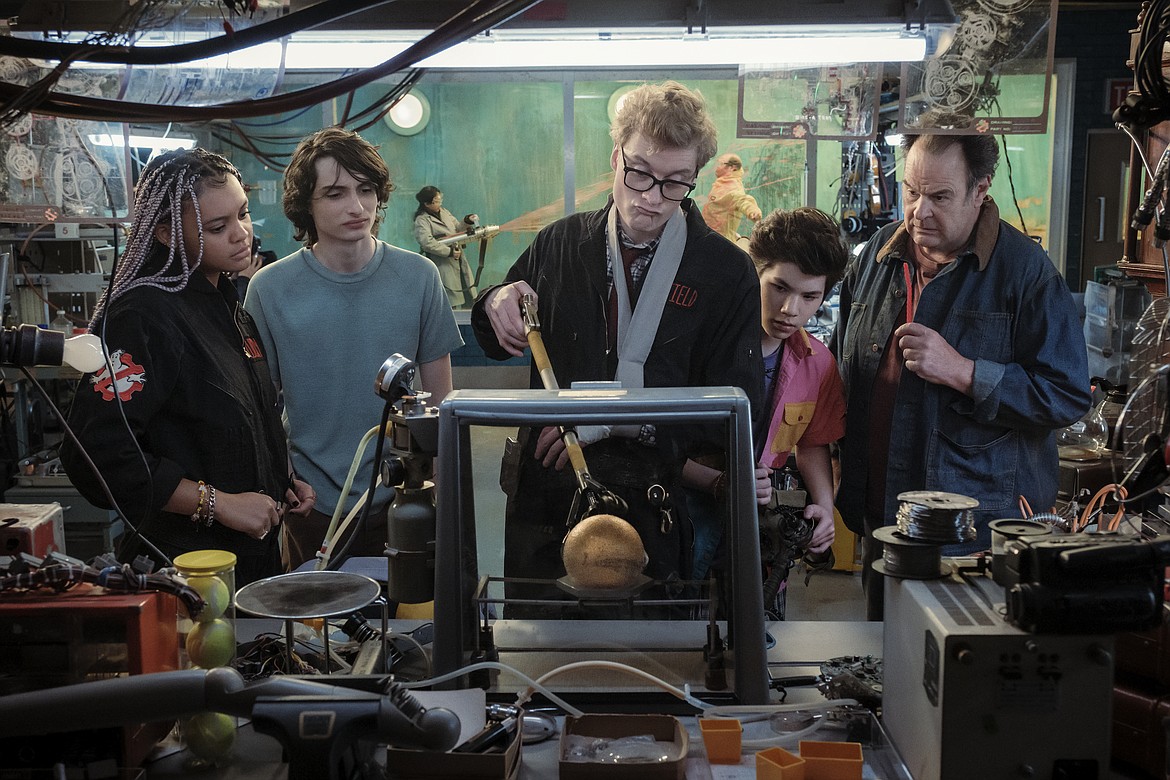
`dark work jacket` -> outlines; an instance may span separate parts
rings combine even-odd
[[[688,239],[644,369],[644,387],[739,386],[748,396],[753,417],[762,411],[763,369],[760,353],[760,298],[758,277],[748,255],[704,224],[697,207],[690,200],[684,201]],[[612,201],[602,210],[568,216],[544,228],[505,276],[504,285],[524,279],[537,293],[543,341],[559,386],[568,388],[575,381],[613,380],[618,356],[607,352],[608,293],[606,267],[606,221]],[[646,573],[661,581],[690,571],[690,525],[681,514],[669,533],[660,533],[659,513],[647,505],[646,490],[654,481],[674,489],[684,456],[709,453],[727,441],[714,439],[715,432],[673,426],[669,433],[659,426],[656,446],[646,448],[627,439],[609,438],[585,448],[591,475],[627,500],[630,521],[639,531],[651,560]],[[558,549],[574,488],[571,469],[546,469],[532,457],[536,436],[527,436],[519,462],[518,490],[508,506],[505,546],[505,572],[508,576],[555,577],[561,573]],[[510,355],[500,347],[489,322],[484,302],[494,287],[481,293],[472,311],[472,325],[477,340],[491,359],[507,359]],[[532,367],[531,387],[543,388],[538,372]],[[674,500],[676,513],[682,510],[681,500]]]
[[[289,480],[286,444],[274,387],[253,322],[243,309],[231,282],[221,277],[217,288],[197,272],[182,292],[171,293],[149,286],[135,288],[113,302],[104,317],[104,340],[116,373],[120,405],[108,380],[108,369],[82,376],[68,419],[125,513],[147,538],[191,550],[217,548],[243,555],[261,555],[278,542],[279,533],[260,541],[215,522],[210,528],[193,522],[189,516],[161,511],[183,478],[202,480],[222,493],[264,492],[281,502]],[[74,446],[62,447],[62,461],[71,480],[88,501],[104,508],[110,505],[94,475]],[[121,418],[120,406],[146,460],[146,467]]]
[[[963,252],[923,289],[913,320],[937,331],[955,350],[975,363],[972,396],[924,380],[902,367],[894,405],[885,493],[884,523],[893,524],[902,491],[934,490],[967,495],[981,502],[975,513],[978,541],[946,548],[948,554],[987,548],[990,542],[989,520],[1018,516],[1018,499],[1022,494],[1036,511],[1046,511],[1055,501],[1059,476],[1055,431],[1078,420],[1090,407],[1087,351],[1075,306],[1065,281],[1038,244],[991,213],[981,219],[994,219],[999,229],[991,256],[982,261],[971,249]],[[840,316],[831,343],[846,387],[847,415],[837,507],[849,528],[861,533],[865,512],[868,448],[871,393],[889,338],[907,302],[903,268],[909,260],[908,235],[902,223],[887,225],[871,238],[845,273],[840,296]]]
[[[687,239],[682,259],[645,367],[644,387],[734,386],[742,388],[750,400],[753,417],[762,409],[763,371],[760,353],[760,305],[758,277],[747,254],[705,225],[698,209],[690,199],[682,203],[686,211]],[[576,381],[613,380],[617,365],[617,354],[607,354],[606,220],[612,200],[605,209],[568,216],[544,228],[508,272],[502,285],[524,280],[537,292],[542,337],[559,385],[566,388]],[[471,319],[476,339],[489,357],[500,360],[511,357],[496,341],[483,301],[497,287],[491,287],[478,296]],[[534,365],[530,379],[532,388],[544,387]]]

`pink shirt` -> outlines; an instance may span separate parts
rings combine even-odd
[[[825,446],[841,438],[844,433],[846,407],[842,382],[835,361],[828,348],[801,328],[786,340],[769,407],[772,411],[765,447],[759,465],[774,468],[782,467],[794,446]]]

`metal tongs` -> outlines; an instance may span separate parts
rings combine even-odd
[[[558,426],[577,482],[577,487],[566,523],[570,528],[583,518],[598,514],[611,514],[624,518],[628,510],[626,502],[592,477],[589,472],[583,451],[574,429],[570,427]],[[535,297],[531,294],[523,294],[520,304],[527,342],[530,348],[543,385],[548,390],[560,390],[543,342]]]

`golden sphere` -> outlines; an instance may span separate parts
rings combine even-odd
[[[577,587],[588,589],[622,589],[634,586],[648,561],[641,538],[635,528],[622,518],[608,514],[598,514],[583,519],[570,530],[562,545],[563,562],[570,581]]]

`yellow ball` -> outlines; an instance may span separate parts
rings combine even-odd
[[[188,750],[199,758],[206,760],[214,760],[227,754],[233,746],[236,735],[236,727],[234,719],[226,714],[214,712],[205,712],[194,715],[183,723],[183,736]]]
[[[216,576],[193,576],[188,579],[188,585],[198,593],[205,603],[204,607],[195,618],[200,622],[209,622],[223,616],[230,602],[230,592],[223,580]]]
[[[197,622],[187,636],[186,647],[188,656],[192,663],[205,669],[226,665],[232,658],[235,652],[235,638],[233,624],[219,618],[208,622]]]
[[[562,559],[570,580],[578,587],[590,589],[626,589],[636,584],[649,559],[637,530],[622,518],[607,514],[598,514],[583,519],[570,530],[562,544]]]

